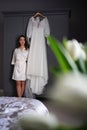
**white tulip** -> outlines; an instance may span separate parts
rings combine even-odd
[[[86,54],[84,50],[81,49],[81,55],[84,61],[85,60],[87,59],[86,57]]]
[[[65,105],[69,107],[74,108],[77,110],[81,110],[86,112],[87,114],[87,76],[82,74],[78,74],[72,73],[68,74],[68,73],[64,75],[62,75],[57,79],[56,79],[53,90],[52,90],[51,94],[51,98],[55,101],[56,101],[56,104],[60,104],[58,103]]]
[[[33,113],[26,113],[23,115],[22,116],[19,121],[19,123],[23,130],[51,130],[51,129],[56,127],[57,125],[58,127],[58,121],[56,117],[52,114],[46,115],[42,115],[35,112]]]
[[[84,52],[84,47],[82,43],[79,43],[81,48],[81,55],[84,61],[85,59],[86,61],[87,57],[85,50]]]
[[[70,54],[73,59],[76,60],[80,58],[81,56],[85,61],[86,59],[86,54],[82,47],[81,42],[80,44],[77,40],[73,39],[74,40],[68,40],[66,44],[66,48]]]

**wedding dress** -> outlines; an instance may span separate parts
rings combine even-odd
[[[29,20],[28,26],[27,29],[27,34],[26,34],[27,36],[28,42],[31,37],[31,40],[29,52],[27,66],[27,79],[31,80],[30,81],[30,87],[32,91],[32,93],[37,94],[37,95],[42,94],[44,87],[47,84],[48,80],[48,72],[47,59],[46,48],[45,41],[45,37],[50,34],[50,30],[48,21],[47,17],[46,17],[41,20],[40,19],[39,17],[33,18],[35,17],[31,17]]]

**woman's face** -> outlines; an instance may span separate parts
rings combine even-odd
[[[24,37],[20,37],[19,41],[20,45],[20,46],[24,46],[25,44],[25,38]]]

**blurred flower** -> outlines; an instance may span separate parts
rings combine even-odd
[[[71,71],[77,73],[77,72],[86,73],[87,75],[87,44],[86,46],[81,43],[79,43],[76,39],[70,40],[68,40],[64,38],[62,42],[59,42],[58,40],[51,36],[48,36],[47,39],[48,43],[47,41],[48,44],[52,50],[58,62],[60,68],[57,70],[60,70],[60,72],[66,73]]]
[[[67,107],[69,111],[71,109],[74,113],[76,110],[77,114],[78,112],[85,113],[85,119],[87,116],[87,44],[84,44],[80,43],[75,39],[71,40],[67,40],[65,37],[62,41],[62,42],[59,41],[55,38],[51,36],[48,36],[47,38],[48,42],[47,42],[49,46],[53,52],[55,57],[56,57],[58,64],[58,66],[53,67],[51,71],[53,73],[56,80],[55,80],[50,93],[50,97],[56,105],[62,105],[63,107]]]
[[[64,104],[65,106],[67,105],[69,107],[77,109],[75,110],[83,111],[87,113],[87,76],[83,74],[79,73],[78,74],[72,73],[68,73],[66,74],[62,74],[57,77],[54,84],[54,87],[51,93],[51,96],[54,101],[56,101],[56,103]]]
[[[72,58],[75,60],[80,59],[78,58],[82,57],[82,59],[86,60],[86,54],[83,48],[83,45],[80,43],[75,39],[71,40],[69,40],[66,42],[66,46],[65,46]]]
[[[55,129],[58,125],[58,121],[56,117],[52,114],[47,115],[43,115],[33,112],[35,113],[27,113],[23,114],[19,121],[20,127],[21,125],[22,130],[50,130]]]

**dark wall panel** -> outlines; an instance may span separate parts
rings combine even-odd
[[[31,15],[24,13],[18,14],[10,13],[9,13],[4,15],[4,45],[3,50],[4,48],[3,55],[3,83],[5,95],[11,96],[16,94],[15,87],[15,83],[12,79],[12,74],[13,68],[11,64],[12,54],[14,47],[15,49],[16,41],[17,37],[21,34],[26,34],[26,30],[29,18],[33,15]],[[69,12],[67,11],[63,12],[59,12],[53,13],[52,12],[48,13],[45,12],[45,14],[48,18],[49,23],[51,32],[51,35],[55,36],[58,40],[60,40],[65,36],[69,37],[68,36],[68,27],[69,21],[68,23],[69,17]],[[47,85],[44,94],[49,87],[52,82],[52,74],[50,72],[50,67],[54,65],[58,65],[56,60],[52,52],[47,44],[46,43],[47,49],[47,57],[48,61],[49,75],[49,81]]]
[[[47,1],[43,0],[44,1],[38,0],[7,0],[8,1],[4,0],[0,0],[0,62],[1,60],[0,65],[0,89],[3,89],[3,82],[6,82],[2,80],[2,76],[3,74],[2,70],[3,66],[3,49],[4,51],[3,44],[3,39],[4,41],[3,35],[4,29],[3,31],[4,17],[3,12],[9,12],[7,11],[11,12],[32,11],[38,10],[36,11],[45,10],[54,10],[58,9],[56,10],[63,9],[70,9],[71,11],[71,18],[69,20],[69,31],[68,36],[69,34],[69,39],[75,38],[81,42],[83,42],[87,41],[87,35],[86,37],[87,31],[87,18],[86,11],[87,13],[86,1],[80,0],[81,1],[71,0],[45,0]],[[59,35],[59,34],[55,34],[56,37],[58,35],[58,38],[61,39]],[[51,24],[51,26],[55,26],[55,24]],[[27,18],[26,21],[25,23],[27,23]],[[12,48],[14,47],[13,45]],[[30,14],[29,15],[30,17]],[[54,23],[54,20],[53,21]],[[25,25],[26,27],[26,24]],[[64,29],[64,26],[63,27]]]
[[[11,64],[12,54],[13,50],[16,46],[16,40],[19,34],[20,35],[22,32],[23,34],[23,17],[11,17],[7,16],[9,17],[5,17],[4,22],[4,44],[3,49],[4,47],[3,52],[3,86],[5,94],[9,93],[7,94],[9,95],[14,94],[14,90],[15,90],[14,86],[15,86],[11,79],[12,75],[12,72],[13,68]]]

